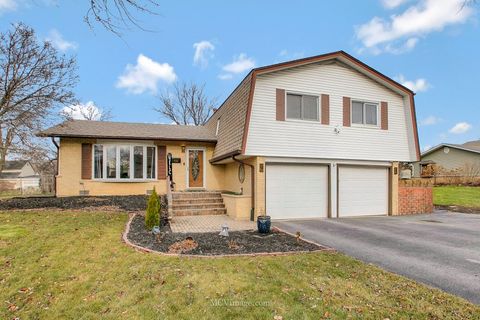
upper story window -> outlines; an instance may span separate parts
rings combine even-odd
[[[93,179],[116,180],[142,180],[155,179],[156,175],[156,146],[112,144],[94,144],[93,161]]]
[[[286,110],[287,108],[286,117],[289,119],[310,120],[317,121],[319,120],[319,113],[318,98],[317,96],[296,94],[291,93],[287,93]]]
[[[352,101],[351,119],[353,124],[369,126],[378,126],[379,121],[378,118],[378,104],[369,102],[356,101]]]

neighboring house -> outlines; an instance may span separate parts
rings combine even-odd
[[[419,151],[413,92],[344,52],[340,51],[254,69],[248,74],[203,127],[170,125],[84,121],[70,121],[44,131],[39,135],[60,138],[59,169],[57,180],[57,196],[69,196],[82,194],[99,195],[144,194],[154,188],[160,193],[168,193],[167,170],[167,153],[173,155],[172,172],[176,191],[197,190],[212,190],[221,191],[229,215],[239,219],[249,219],[266,213],[274,219],[396,214],[398,210],[398,162],[414,162],[419,160]],[[185,206],[179,200],[173,207]]]
[[[418,174],[422,175],[422,171],[425,171],[426,165],[433,165],[436,169],[436,175],[443,176],[441,175],[476,176],[480,176],[480,140],[473,141],[470,141],[463,144],[448,144],[444,143],[436,146],[422,153]]]
[[[0,190],[19,190],[38,189],[40,185],[40,177],[29,162],[25,160],[14,160],[10,161],[6,161],[2,171],[0,174]]]

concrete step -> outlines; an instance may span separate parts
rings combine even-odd
[[[213,209],[197,209],[177,210],[173,210],[173,216],[187,216],[206,215],[219,215],[226,214],[226,209],[224,208],[215,208]]]
[[[172,200],[189,199],[212,198],[221,198],[221,193],[219,192],[173,192],[172,195]]]
[[[174,199],[173,203],[174,205],[179,204],[179,205],[186,204],[196,204],[217,203],[223,203],[223,199],[220,197],[217,197],[213,198],[203,198],[183,199]]]
[[[190,204],[178,204],[174,202],[172,206],[173,211],[174,210],[179,210],[198,209],[210,209],[221,208],[225,208],[225,205],[222,203],[204,203],[196,204],[198,203]]]

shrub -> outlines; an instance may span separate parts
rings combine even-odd
[[[147,208],[145,218],[145,225],[148,230],[153,230],[151,229],[155,226],[159,226],[160,218],[160,210],[161,206],[158,195],[157,194],[155,188],[154,188],[152,193],[149,198],[147,205]]]

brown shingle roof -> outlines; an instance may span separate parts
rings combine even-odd
[[[174,125],[116,122],[79,120],[71,120],[55,126],[39,133],[38,136],[49,137],[73,137],[96,138],[115,138],[148,140],[152,139],[161,140],[178,140],[216,142],[215,133],[205,127],[197,126]]]
[[[480,140],[476,140],[472,141],[469,141],[461,145],[462,146],[465,148],[476,150],[480,151]]]
[[[205,125],[214,135],[215,133],[218,119],[220,118],[217,144],[215,148],[213,159],[218,158],[230,153],[237,151],[241,152],[247,112],[252,78],[252,73],[249,73],[219,108],[211,117]]]

